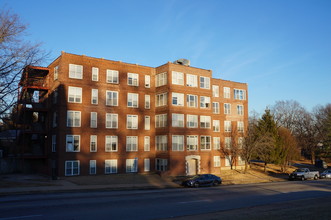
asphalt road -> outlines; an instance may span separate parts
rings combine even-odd
[[[112,219],[153,219],[170,218],[188,215],[196,215],[206,213],[260,206],[292,201],[297,201],[306,199],[331,197],[331,180],[320,180],[316,181],[293,181],[261,184],[239,185],[198,188],[186,188],[154,190],[116,191],[108,191],[69,193],[20,195],[5,196],[0,197],[0,219]]]

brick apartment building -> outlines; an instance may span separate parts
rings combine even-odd
[[[212,71],[189,66],[188,60],[180,60],[173,63],[169,62],[156,68],[151,67],[61,52],[63,53],[46,68],[27,66],[24,70],[20,84],[18,112],[22,130],[20,138],[20,154],[25,168],[31,170],[57,176],[87,175],[137,172],[141,173],[158,172],[167,175],[191,175],[201,173],[213,173],[218,174],[224,169],[229,169],[230,156],[221,152],[222,145],[229,148],[234,141],[240,143],[248,122],[247,84],[212,78]],[[235,160],[237,166],[243,165],[240,157]],[[234,139],[233,130],[237,134]]]

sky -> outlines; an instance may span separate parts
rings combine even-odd
[[[263,112],[265,108],[274,105],[277,101],[295,100],[310,111],[316,106],[331,103],[331,0],[123,0],[119,1],[103,0],[0,0],[0,6],[20,16],[22,23],[29,24],[26,39],[32,42],[42,42],[42,48],[50,53],[49,59],[42,65],[46,66],[60,55],[61,51],[118,61],[156,67],[181,58],[189,59],[193,67],[213,70],[213,78],[248,83],[249,111]]]

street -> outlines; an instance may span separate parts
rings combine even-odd
[[[102,191],[48,194],[18,195],[4,196],[0,197],[0,219],[112,219],[154,219],[169,218],[228,210],[245,208],[313,198],[331,197],[331,180],[319,180],[317,181],[290,181],[260,184],[238,185],[233,185],[213,187],[168,189],[154,190],[110,191]]]

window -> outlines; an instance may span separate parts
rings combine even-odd
[[[211,150],[211,137],[209,136],[200,136],[200,149],[203,150]]]
[[[213,120],[213,131],[216,132],[220,132],[220,121],[218,120]]]
[[[133,93],[128,93],[127,100],[128,98],[127,102],[127,106],[130,107],[134,108],[138,108],[139,94]]]
[[[57,112],[53,112],[53,117],[52,124],[53,128],[57,127],[57,115],[58,117]]]
[[[221,161],[220,156],[214,156],[214,161],[213,159],[214,163],[214,167],[220,167]]]
[[[150,130],[150,116],[145,116],[145,130]]]
[[[133,86],[139,86],[139,75],[135,73],[128,73],[128,85]]]
[[[238,143],[237,141],[238,145],[238,148],[241,149],[242,149],[244,142],[244,138],[242,137],[238,137]]]
[[[111,159],[113,160],[105,160],[105,174],[117,173],[117,160],[115,159]]]
[[[155,118],[155,127],[158,128],[163,127],[167,127],[167,114],[159,114],[161,115],[156,115]]]
[[[116,136],[105,136],[105,151],[108,152],[116,152],[118,149],[118,137]]]
[[[156,159],[155,164],[157,172],[158,171],[166,171],[168,168],[167,169],[168,163],[167,159],[156,158],[155,161]]]
[[[111,106],[118,106],[118,101],[119,95],[118,97],[118,92],[114,91],[106,91],[106,105]]]
[[[225,166],[231,166],[231,156],[225,156]]]
[[[231,121],[224,121],[224,128],[225,132],[231,132]]]
[[[246,100],[246,91],[241,89],[234,89],[234,99],[241,100]]]
[[[200,76],[200,88],[209,89],[210,89],[210,79],[211,78],[207,77]]]
[[[98,81],[99,73],[99,69],[95,67],[92,67],[92,81]]]
[[[53,95],[52,98],[53,104],[57,104],[58,100],[58,89],[56,89],[53,91]]]
[[[190,128],[198,128],[198,115],[187,115],[187,127]]]
[[[145,172],[149,172],[150,170],[150,159],[149,158],[145,158],[144,161],[144,170]]]
[[[162,94],[157,94],[156,97],[156,107],[165,106],[167,105],[167,93],[160,93]]]
[[[232,140],[231,137],[225,137],[225,148],[227,149],[231,149]]]
[[[117,129],[118,127],[118,114],[116,114],[106,113],[106,128]]]
[[[184,74],[181,72],[172,71],[172,84],[179,85],[184,85]]]
[[[220,137],[213,137],[213,149],[216,150],[220,150]]]
[[[210,97],[204,96],[200,96],[200,108],[209,108],[210,106]]]
[[[157,74],[156,77],[156,87],[161,87],[159,86],[167,85],[167,73],[165,72],[163,73]]]
[[[90,160],[89,165],[90,170],[89,168],[89,174],[94,175],[92,174],[96,174],[96,160]]]
[[[177,93],[173,92],[172,95],[172,105],[177,106],[184,106],[184,94],[182,93]]]
[[[119,71],[115,70],[111,70],[107,69],[106,72],[106,81],[107,83],[118,84],[119,82]]]
[[[74,160],[70,161],[65,161],[65,176],[70,176],[79,175],[80,173],[80,161],[78,160]]]
[[[172,116],[172,127],[184,127],[184,114],[177,114],[173,113]]]
[[[220,113],[219,102],[213,102],[213,113],[215,114],[219,114]]]
[[[202,116],[201,114],[200,119],[200,128],[211,128],[211,117],[209,116]]]
[[[138,129],[138,115],[127,115],[127,129]]]
[[[90,125],[91,128],[97,128],[97,112],[91,112]]]
[[[187,95],[187,106],[190,107],[198,107],[198,96],[196,95]]]
[[[237,105],[237,114],[240,115],[244,115],[244,106],[242,105]]]
[[[219,97],[219,86],[217,85],[212,85],[212,89],[213,97]]]
[[[184,149],[184,136],[182,135],[172,135],[172,151],[183,151]]]
[[[150,151],[150,136],[145,136],[144,139],[144,151]]]
[[[150,109],[150,95],[145,95],[145,109]]]
[[[52,152],[56,152],[56,135],[52,135]]]
[[[58,80],[58,66],[57,66],[55,67],[54,68],[54,80]]]
[[[97,135],[90,135],[90,152],[97,152]]]
[[[138,137],[136,136],[127,136],[126,139],[126,150],[127,152],[134,151],[138,151]]]
[[[224,98],[230,98],[230,88],[228,87],[224,87],[223,89],[223,93],[225,94],[223,94]]]
[[[95,160],[90,160],[90,174],[92,174],[92,175],[97,173],[97,161]]]
[[[243,160],[241,156],[238,156],[238,165],[245,165],[245,161]]]
[[[156,150],[161,151],[167,151],[167,135],[157,135],[156,138]]]
[[[98,104],[98,89],[92,89],[91,94],[91,104]]]
[[[238,121],[237,124],[237,131],[240,132],[244,132],[244,122],[242,121]]]
[[[82,79],[83,77],[83,66],[81,65],[69,64],[69,78]]]
[[[67,111],[67,127],[80,127],[81,125],[81,112],[79,111]]]
[[[78,87],[73,87],[69,86],[68,89],[68,102],[71,103],[82,103],[82,88]]]
[[[79,152],[80,150],[80,135],[66,135],[66,152]]]
[[[126,159],[126,171],[127,173],[136,172],[138,171],[138,160],[137,158],[135,159]]]
[[[227,103],[224,103],[224,114],[231,114],[231,104]]]
[[[197,79],[197,75],[186,74],[186,85],[189,87],[198,87]]]
[[[150,88],[150,82],[151,84],[150,79],[150,75],[145,75],[145,88]]]
[[[189,135],[188,137],[187,135],[187,150],[190,151],[197,151],[198,149],[198,136],[193,135]]]

